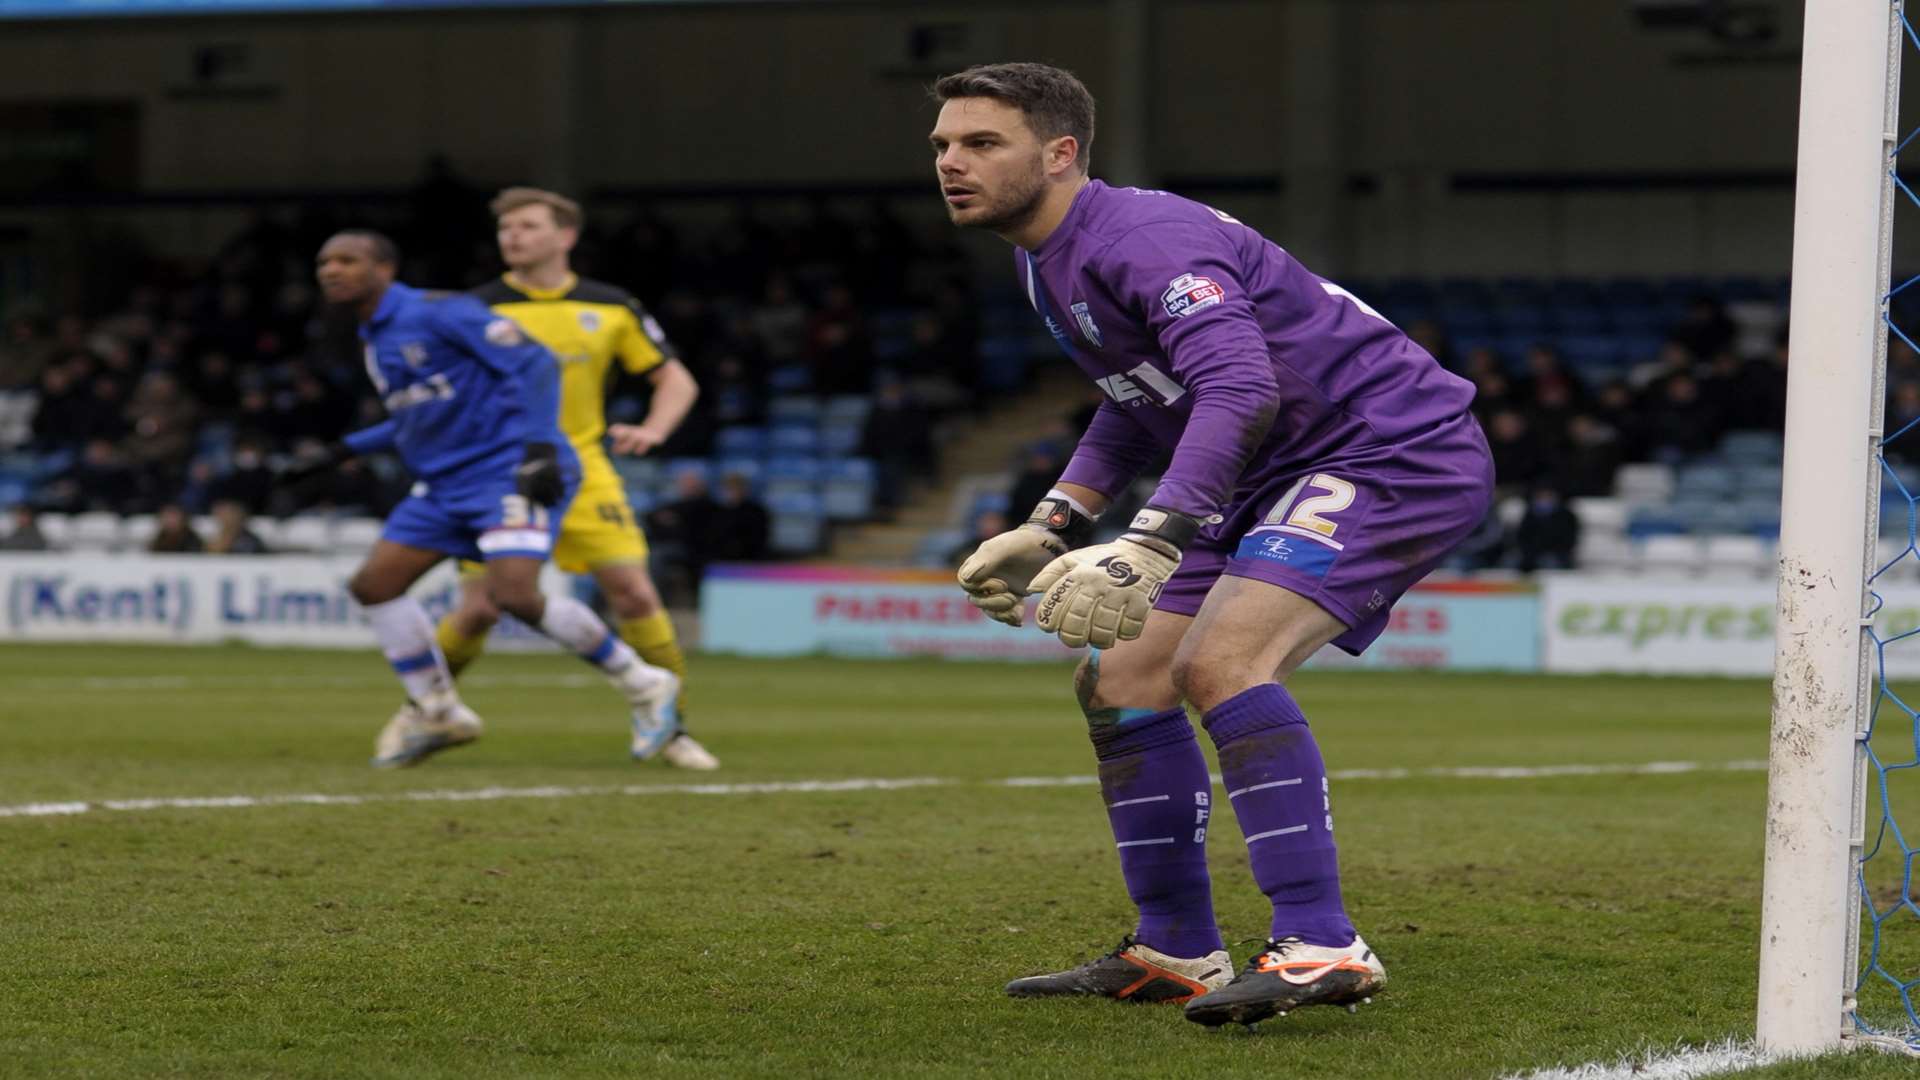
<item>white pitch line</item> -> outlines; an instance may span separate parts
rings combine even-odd
[[[376,670],[365,674],[187,676],[177,675],[59,677],[32,677],[15,680],[11,685],[19,689],[40,692],[81,691],[89,692],[110,691],[143,692],[157,690],[207,690],[222,689],[373,688],[398,685],[391,675]],[[529,675],[477,674],[463,677],[464,685],[524,688],[563,688],[596,687],[604,683],[603,677],[584,672]]]
[[[1698,1080],[1730,1074],[1784,1060],[1763,1052],[1750,1042],[1729,1041],[1715,1046],[1669,1053],[1647,1052],[1611,1063],[1596,1063],[1511,1074],[1501,1080]]]
[[[956,778],[910,777],[722,783],[570,787],[552,786],[518,788],[496,787],[340,794],[312,793],[158,797],[46,802],[0,805],[0,818],[76,816],[101,811],[133,812],[163,809],[236,809],[296,805],[362,805],[393,802],[447,802],[569,798],[594,796],[699,795],[738,795],[899,790],[970,783]],[[1721,763],[1675,762],[1583,766],[1477,767],[1335,771],[1331,779],[1515,779],[1602,775],[1665,775],[1706,771],[1764,771],[1765,761],[1733,761]],[[1025,788],[1095,785],[1098,777],[1084,776],[1018,777],[976,782],[991,786]]]
[[[920,777],[916,778],[867,778],[726,784],[695,784],[570,787],[548,786],[520,788],[497,787],[358,794],[307,793],[186,797],[162,797],[35,803],[0,807],[0,817],[72,816],[98,811],[140,811],[160,809],[227,809],[298,805],[363,805],[394,802],[483,801],[568,798],[596,796],[783,794],[880,790],[886,791],[954,784],[955,780]]]

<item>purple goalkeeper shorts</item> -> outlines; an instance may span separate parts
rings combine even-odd
[[[1485,438],[1473,417],[1465,415],[1388,450],[1327,460],[1307,469],[1288,472],[1238,493],[1219,524],[1207,526],[1185,552],[1180,566],[1164,586],[1155,608],[1187,616],[1195,615],[1221,574],[1271,583],[1315,602],[1350,628],[1332,643],[1357,656],[1384,631],[1392,605],[1482,523],[1491,503],[1493,468]]]

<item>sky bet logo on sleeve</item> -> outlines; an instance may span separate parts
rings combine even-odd
[[[1186,272],[1172,280],[1162,297],[1163,305],[1168,315],[1174,318],[1183,318],[1224,302],[1224,288],[1210,278]]]
[[[1314,577],[1324,577],[1338,556],[1338,551],[1322,544],[1296,539],[1274,532],[1248,534],[1242,540],[1234,556],[1240,560],[1256,559],[1284,564]]]

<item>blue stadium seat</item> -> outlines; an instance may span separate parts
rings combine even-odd
[[[1740,487],[1739,474],[1733,467],[1716,463],[1698,463],[1685,466],[1680,469],[1676,478],[1675,502],[1685,498],[1714,500],[1732,496]]]
[[[930,531],[923,536],[916,546],[913,560],[915,565],[928,568],[944,568],[949,566],[949,555],[969,539],[970,535],[965,529],[949,528]]]
[[[35,477],[42,481],[53,478],[70,470],[77,460],[77,453],[69,448],[45,452],[38,457],[35,464]]]
[[[871,412],[873,401],[872,396],[857,394],[840,394],[827,398],[821,413],[821,424],[864,424]]]
[[[1691,531],[1691,519],[1683,513],[1677,512],[1672,508],[1645,507],[1636,511],[1630,518],[1626,530],[1629,537],[1637,540],[1659,535],[1683,535]]]
[[[1777,465],[1783,458],[1782,438],[1779,433],[1770,431],[1747,430],[1729,432],[1721,439],[1720,454],[1734,464],[1749,464]]]
[[[824,505],[819,496],[802,492],[769,493],[766,500],[771,519],[770,545],[775,552],[788,555],[808,555],[821,547],[827,522]]]
[[[810,456],[818,453],[820,441],[819,433],[816,427],[791,424],[781,424],[772,428],[767,439],[765,451],[772,456],[805,455]]]
[[[615,471],[629,491],[647,491],[653,489],[660,481],[662,467],[657,459],[622,455],[613,455],[612,460]]]
[[[1741,497],[1770,497],[1777,500],[1783,485],[1783,470],[1778,464],[1743,463],[1735,466],[1737,477],[1737,490]]]
[[[698,475],[711,489],[714,479],[710,462],[703,458],[677,458],[666,461],[656,482],[656,489],[662,497],[672,498],[681,476],[689,474]]]
[[[816,498],[822,477],[821,463],[817,458],[795,457],[769,459],[761,478],[761,488],[768,498],[789,495],[804,495]]]
[[[1024,380],[1031,350],[1025,337],[993,336],[983,339],[979,348],[980,366],[978,372],[981,388],[990,391],[1006,391],[1018,387]]]
[[[765,453],[768,440],[767,429],[753,426],[731,426],[720,429],[715,435],[714,446],[715,453],[722,456],[744,456],[757,457]]]
[[[1010,512],[1010,494],[1004,491],[982,492],[976,495],[968,511],[969,520],[983,513],[991,512],[1006,513]]]
[[[860,520],[872,515],[877,487],[877,467],[870,458],[848,458],[827,463],[825,483],[822,490],[825,511],[830,519],[837,520]]]
[[[785,424],[817,424],[823,410],[821,399],[808,395],[784,395],[772,398],[768,404],[768,416],[771,423],[777,426]]]
[[[779,393],[799,393],[811,388],[811,372],[806,366],[798,364],[787,364],[774,369],[767,375],[767,385],[769,389]]]
[[[1582,372],[1598,368],[1612,369],[1619,366],[1621,357],[1619,341],[1611,335],[1595,334],[1569,334],[1557,339],[1557,349],[1570,366]]]
[[[1595,335],[1602,333],[1607,329],[1610,320],[1605,309],[1594,305],[1565,303],[1551,306],[1548,311],[1550,321],[1562,334]]]
[[[746,479],[751,489],[758,491],[765,472],[762,462],[756,458],[735,456],[716,458],[712,472],[716,480],[732,475],[737,475]]]
[[[819,434],[819,451],[829,457],[844,457],[857,453],[864,439],[864,428],[856,424],[828,424],[821,428]]]
[[[1549,314],[1547,308],[1531,305],[1499,306],[1493,309],[1494,322],[1508,335],[1526,335],[1537,338],[1544,335],[1549,325]]]

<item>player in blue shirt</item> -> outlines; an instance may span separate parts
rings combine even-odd
[[[317,256],[317,279],[326,302],[350,309],[359,320],[367,370],[390,415],[387,421],[349,435],[332,449],[326,465],[380,449],[396,452],[417,481],[410,495],[389,515],[382,537],[349,583],[349,592],[366,610],[386,656],[419,709],[397,715],[376,741],[375,767],[412,766],[437,751],[472,741],[482,730],[479,717],[459,700],[428,614],[406,591],[427,571],[447,556],[486,562],[486,585],[494,603],[601,669],[631,704],[635,733],[665,742],[677,731],[678,677],[644,662],[584,605],[571,597],[542,595],[537,580],[580,475],[577,457],[558,427],[558,370],[553,356],[511,322],[465,294],[426,292],[395,281],[398,253],[386,236],[367,230],[349,230],[330,237]]]

